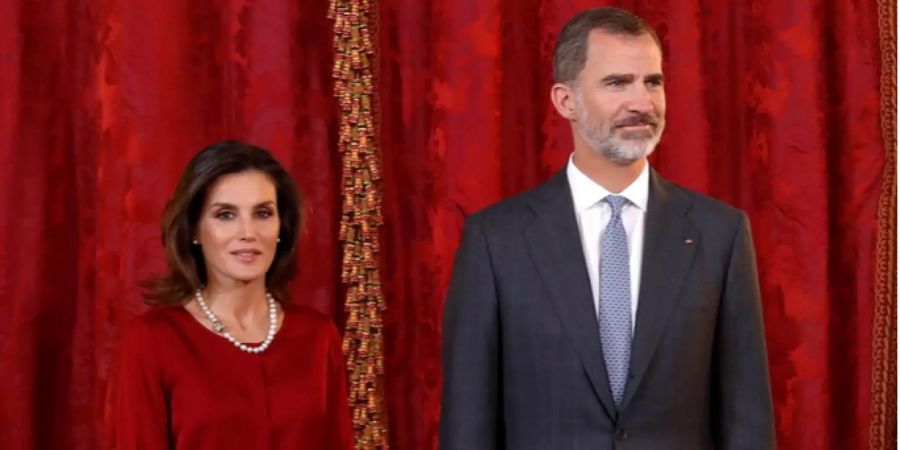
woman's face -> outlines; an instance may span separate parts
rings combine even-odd
[[[200,214],[195,239],[201,247],[206,266],[208,284],[231,284],[235,282],[248,283],[264,277],[275,256],[280,227],[275,183],[265,174],[254,169],[242,172],[223,175],[210,186]]]

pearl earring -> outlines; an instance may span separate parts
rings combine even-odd
[[[192,241],[194,245],[199,245],[198,239],[197,241],[196,239]]]
[[[281,239],[279,238],[277,238],[276,242],[279,243],[281,242]]]

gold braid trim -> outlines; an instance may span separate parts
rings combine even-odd
[[[342,345],[349,379],[348,396],[355,437],[355,448],[359,450],[388,449],[388,437],[383,397],[383,355],[382,312],[385,307],[380,281],[378,261],[379,246],[378,231],[382,223],[380,171],[380,158],[377,147],[377,111],[374,66],[376,60],[375,35],[377,17],[376,0],[331,0],[328,16],[334,20],[334,36],[335,58],[333,70],[334,92],[340,108],[340,125],[338,149],[342,156],[342,216],[339,235],[343,248],[341,279],[346,288],[345,310],[348,316]]]
[[[882,188],[877,210],[878,228],[876,253],[875,306],[873,322],[871,408],[871,418],[869,434],[869,449],[896,449],[897,439],[896,416],[896,366],[897,319],[896,314],[896,109],[896,0],[877,0],[877,7],[881,57],[881,77],[880,81],[881,101],[880,109],[882,133],[885,151]]]

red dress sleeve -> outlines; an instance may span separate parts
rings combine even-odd
[[[330,412],[330,420],[334,425],[332,432],[336,442],[334,448],[342,450],[354,450],[354,439],[346,386],[346,374],[344,357],[342,351],[341,340],[336,328],[333,324],[329,324],[330,343],[329,356],[328,378],[327,383],[329,387],[328,399]]]
[[[118,377],[116,408],[115,412],[116,430],[115,442],[117,450],[126,450],[139,449],[146,450],[169,449],[168,441],[167,408],[162,379],[160,363],[154,342],[154,334],[142,316],[133,322],[123,341]]]

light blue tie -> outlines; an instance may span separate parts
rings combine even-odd
[[[601,200],[610,205],[612,213],[601,242],[599,320],[602,349],[614,400],[617,406],[621,405],[629,368],[631,348],[632,325],[628,242],[621,215],[622,209],[627,200],[624,196],[610,195]]]

